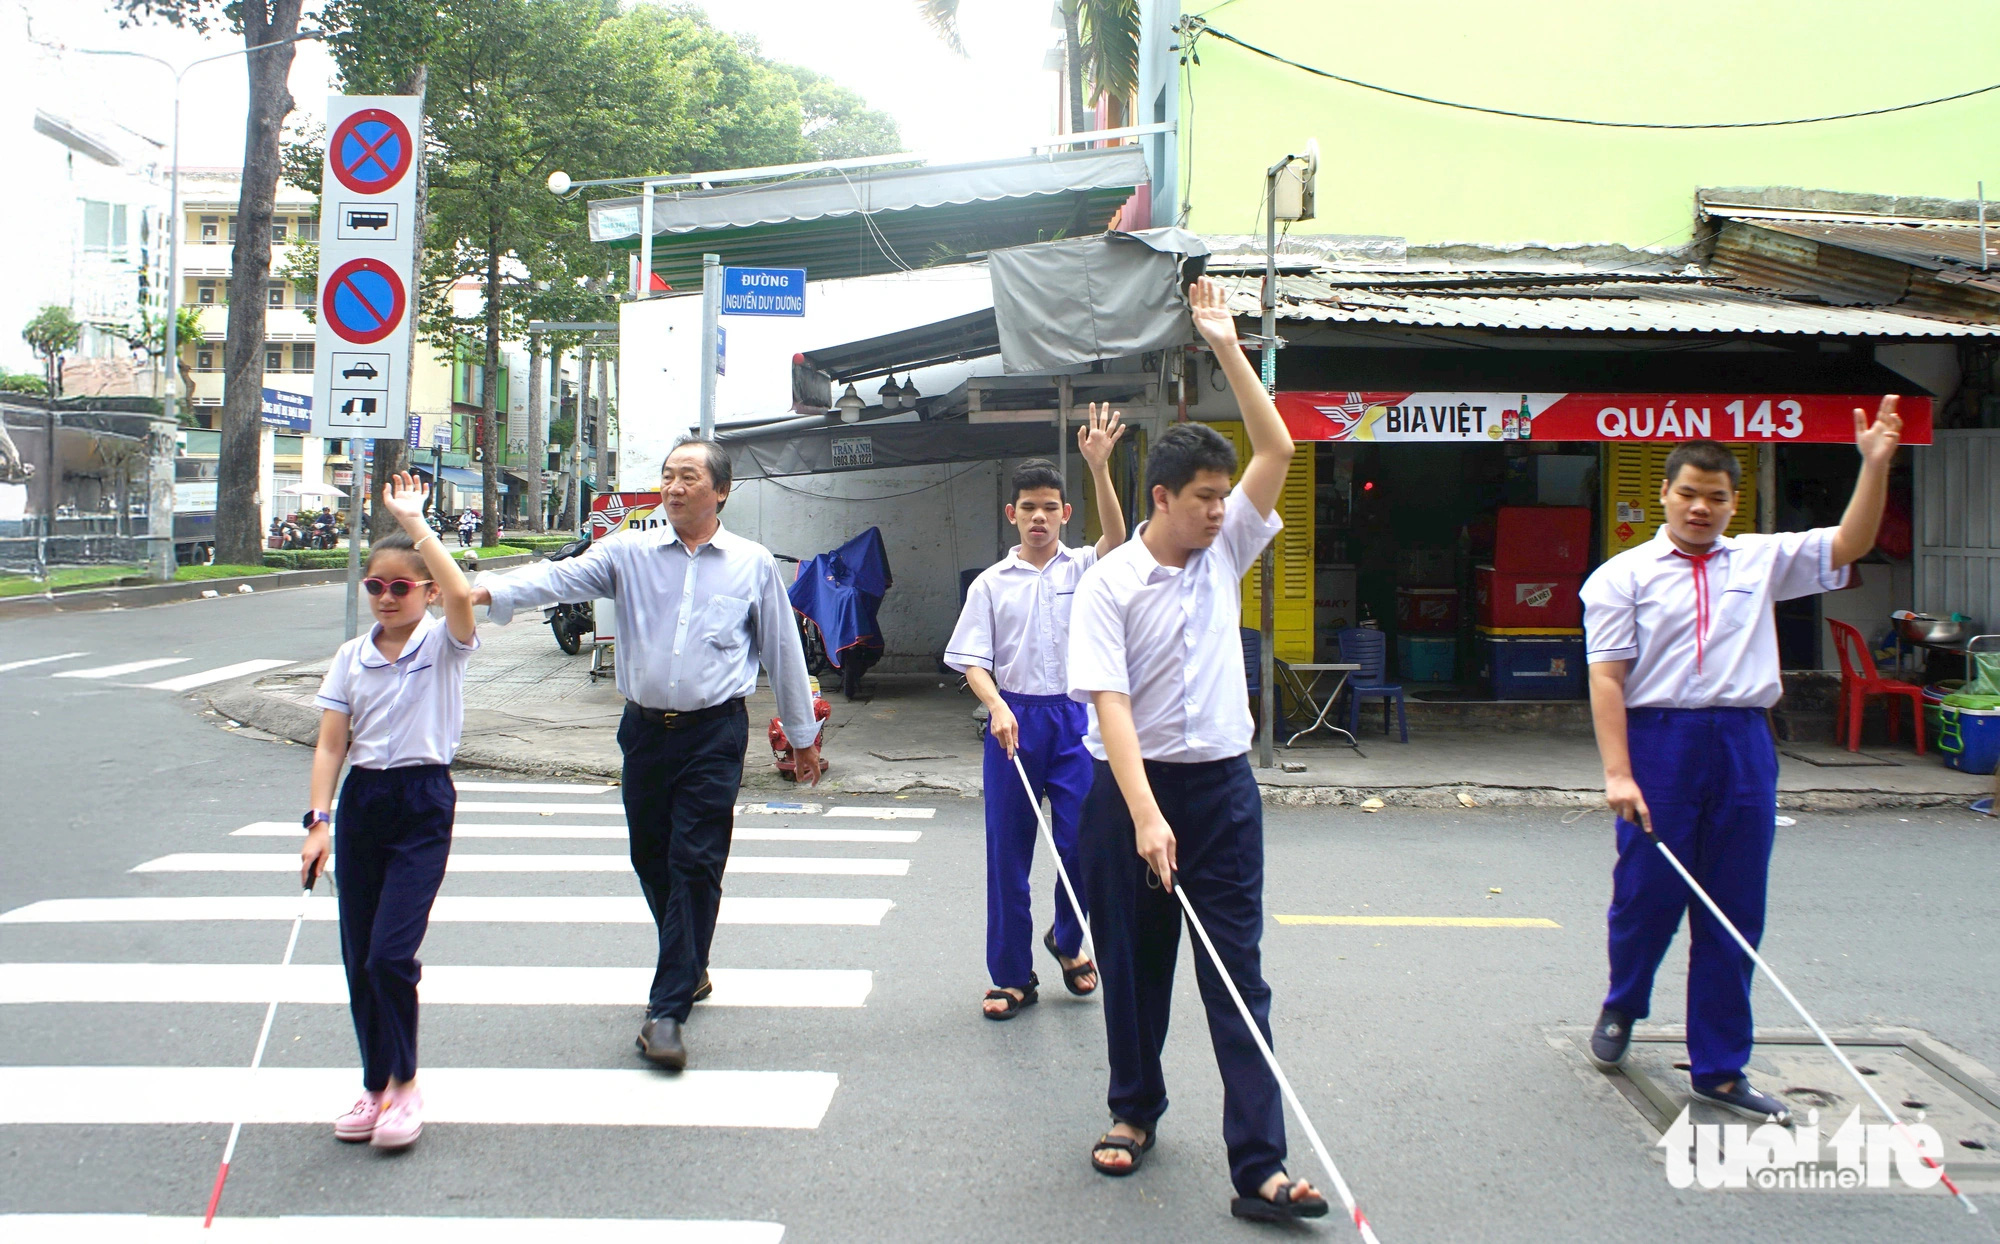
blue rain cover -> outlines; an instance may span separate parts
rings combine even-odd
[[[879,650],[885,645],[877,625],[877,608],[893,580],[879,528],[872,526],[839,547],[802,563],[788,594],[794,607],[818,625],[831,662],[840,667],[844,650],[858,646]]]

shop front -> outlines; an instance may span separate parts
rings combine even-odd
[[[1853,477],[1853,409],[1874,409],[1880,394],[1779,391],[1521,392],[1280,390],[1277,404],[1301,449],[1281,507],[1289,529],[1276,562],[1276,653],[1287,660],[1338,660],[1340,630],[1376,626],[1391,636],[1391,675],[1430,699],[1566,699],[1584,695],[1581,605],[1577,593],[1589,571],[1607,557],[1651,539],[1662,519],[1657,495],[1666,455],[1682,440],[1703,436],[1730,444],[1743,466],[1743,487],[1731,534],[1834,522]],[[1780,618],[1787,668],[1818,668],[1820,615],[1812,606]],[[1933,399],[1913,395],[1902,398],[1906,446],[1930,444]],[[1246,602],[1262,589],[1251,577]]]

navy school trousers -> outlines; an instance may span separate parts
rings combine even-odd
[[[443,878],[450,850],[456,795],[447,765],[419,765],[385,769],[351,768],[343,784],[336,819],[335,873],[342,949],[352,1017],[363,1062],[364,1088],[379,1093],[392,1081],[410,1081],[417,1073],[419,959],[415,957],[426,934],[431,908]]]
[[[987,965],[994,986],[1025,989],[1031,976],[1034,941],[1029,878],[1039,835],[1035,803],[1031,801],[1012,760],[989,732],[985,738],[983,770],[987,852]],[[1088,727],[1086,707],[1062,695],[1022,695],[1001,691],[1019,726],[1017,753],[1038,798],[1046,794],[1051,806],[1051,827],[1063,864],[1082,895],[1076,839],[1080,814],[1092,780],[1091,757],[1081,741]],[[1081,924],[1060,878],[1053,878],[1055,939],[1060,952],[1071,959],[1081,954]]]
[[[1167,1035],[1182,919],[1178,898],[1148,883],[1151,867],[1136,853],[1133,820],[1108,763],[1096,760],[1080,836],[1087,904],[1100,965],[1110,1078],[1107,1101],[1113,1117],[1151,1132],[1168,1105],[1160,1057]],[[1213,762],[1144,764],[1151,789],[1177,839],[1179,879],[1268,1043],[1270,991],[1261,974],[1263,855],[1261,800],[1246,755]],[[1224,1090],[1223,1128],[1233,1185],[1241,1195],[1256,1195],[1264,1181],[1284,1168],[1286,1148],[1280,1091],[1205,950],[1194,952],[1197,981]]]
[[[740,788],[748,733],[747,711],[738,700],[735,712],[672,727],[647,719],[629,701],[616,735],[623,754],[621,793],[627,819],[631,860],[657,928],[658,956],[648,1002],[648,1018],[689,1019],[694,992],[707,969],[733,831],[733,805]]]
[[[1664,709],[1635,707],[1626,712],[1632,772],[1647,805],[1655,832],[1754,947],[1760,944],[1764,924],[1768,867],[1775,834],[1777,759],[1766,710],[1755,708]],[[1619,818],[1609,926],[1610,988],[1603,1005],[1637,1019],[1649,1015],[1653,979],[1686,911],[1691,929],[1685,1016],[1691,1081],[1703,1090],[1738,1078],[1749,1059],[1754,1039],[1750,996],[1753,965],[1639,827]]]

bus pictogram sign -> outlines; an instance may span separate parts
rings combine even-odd
[[[402,119],[379,107],[357,110],[338,125],[328,141],[328,166],[340,183],[358,194],[381,194],[396,186],[410,169],[415,153],[414,142]]]
[[[392,334],[402,322],[406,307],[406,295],[402,279],[392,267],[378,260],[362,258],[341,265],[328,279],[322,292],[320,313],[334,333],[348,342],[365,345],[380,341]]]

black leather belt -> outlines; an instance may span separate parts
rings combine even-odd
[[[699,722],[737,715],[745,711],[745,700],[739,697],[703,709],[682,711],[661,710],[649,708],[628,700],[628,705],[645,720],[662,726],[668,729],[676,729]]]

